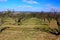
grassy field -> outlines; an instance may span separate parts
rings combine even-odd
[[[5,23],[0,26],[3,27],[10,27],[10,28],[5,30],[1,33],[0,34],[0,40],[55,40],[56,38],[56,36],[52,34],[45,32],[35,30],[34,28],[36,28],[36,27],[48,29],[49,27],[53,28],[57,28],[57,26],[54,20],[52,20],[50,25],[49,26],[48,21],[42,22],[44,21],[36,18],[31,18],[24,21],[23,21],[21,25],[17,25],[14,20],[15,19],[9,18],[8,17],[5,21]],[[56,26],[51,26],[54,25]],[[45,26],[45,24],[46,24],[46,25]]]

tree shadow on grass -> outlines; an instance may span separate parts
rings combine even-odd
[[[35,30],[45,32],[55,35],[56,35],[56,40],[60,40],[60,30],[56,29],[46,28],[48,29],[44,28],[40,28],[36,27],[38,28],[34,28]]]
[[[37,27],[33,29],[36,29],[34,30],[41,31],[53,34],[54,35],[60,35],[60,31],[57,29],[45,28],[41,28]]]

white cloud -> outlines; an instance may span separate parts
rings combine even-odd
[[[22,5],[24,6],[20,5],[22,6],[18,6],[17,10],[19,7],[19,9],[25,11],[23,10],[32,11],[41,11],[41,8],[36,7],[28,5]]]
[[[46,4],[45,6],[47,7],[46,10],[52,11],[56,10],[54,11],[59,11],[60,9],[60,7],[54,6],[51,4]]]
[[[0,0],[0,2],[6,2],[8,0]]]
[[[22,1],[30,4],[40,4],[36,1],[32,0],[24,0]]]
[[[25,5],[22,5],[24,6],[17,6],[20,8],[31,8],[32,6],[27,5],[29,6]]]

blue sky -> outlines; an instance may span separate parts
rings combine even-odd
[[[60,12],[60,0],[0,0],[0,11],[6,11],[7,9],[11,10],[20,11],[39,11],[37,12],[44,11],[51,11],[55,9],[56,10]]]

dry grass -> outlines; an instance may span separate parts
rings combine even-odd
[[[50,26],[48,25],[41,25],[41,22],[36,18],[33,18],[29,19],[25,21],[23,21],[22,25],[17,25],[9,24],[10,22],[15,23],[12,21],[10,21],[6,23],[6,22],[2,25],[0,26],[3,27],[7,27],[5,26],[11,27],[9,29],[5,30],[1,33],[0,34],[0,40],[55,40],[56,38],[56,36],[49,33],[44,32],[40,31],[36,31],[36,30],[32,28],[36,27],[47,28]],[[8,20],[12,20],[14,19],[10,19]]]
[[[58,30],[58,27],[55,20],[52,20],[50,23],[50,28],[52,28],[56,29],[57,28]]]

